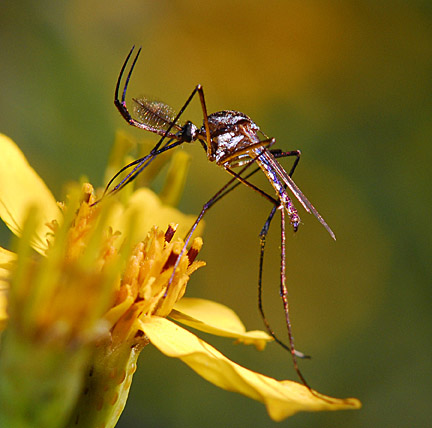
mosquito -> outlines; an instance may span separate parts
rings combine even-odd
[[[286,279],[286,225],[287,219],[294,231],[297,231],[301,221],[297,211],[288,193],[288,189],[308,213],[312,213],[335,240],[335,235],[323,218],[291,178],[300,160],[301,152],[297,150],[284,152],[278,149],[271,149],[276,140],[265,135],[260,129],[246,114],[231,109],[208,114],[202,85],[196,86],[178,113],[165,103],[146,98],[133,98],[136,119],[131,115],[126,104],[126,94],[131,76],[141,51],[140,47],[126,76],[120,99],[120,87],[126,69],[135,47],[132,47],[121,69],[116,85],[114,102],[121,115],[130,125],[157,134],[160,138],[149,154],[130,163],[118,171],[105,187],[104,196],[118,192],[137,177],[158,155],[186,143],[199,142],[206,153],[208,159],[221,167],[233,177],[205,203],[185,239],[183,248],[174,267],[175,271],[181,258],[185,251],[193,233],[207,211],[224,196],[241,184],[246,185],[266,199],[272,204],[272,209],[260,233],[260,254],[258,288],[258,308],[267,330],[277,343],[290,352],[295,370],[299,378],[306,387],[312,391],[300,370],[297,358],[310,358],[295,349],[290,317]],[[283,305],[288,336],[288,344],[279,339],[270,326],[264,312],[262,298],[262,282],[265,244],[270,225],[277,211],[280,211],[281,225],[280,293]],[[195,96],[199,96],[203,117],[203,125],[199,128],[190,121],[180,123],[180,118]],[[249,178],[259,170],[265,174],[274,190],[273,196],[250,182]],[[296,158],[288,174],[276,159],[294,156]],[[114,187],[113,184],[123,173],[127,174]]]

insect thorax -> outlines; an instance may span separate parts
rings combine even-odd
[[[223,164],[229,157],[230,162],[236,158],[235,153],[239,151],[239,157],[246,157],[245,149],[260,141],[258,135],[259,128],[248,116],[243,113],[235,111],[221,111],[208,115],[208,121],[211,139],[211,148],[209,158],[210,161],[215,161],[219,164]],[[205,134],[204,126],[200,132]]]

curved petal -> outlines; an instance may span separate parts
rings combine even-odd
[[[42,253],[47,249],[47,243],[45,237],[50,231],[46,224],[54,219],[58,219],[60,215],[60,211],[53,196],[43,181],[29,164],[21,151],[13,141],[7,136],[0,134],[0,216],[7,226],[15,235],[20,236],[22,230],[22,226],[28,212],[29,206],[37,206],[41,216],[40,223],[36,229],[35,236],[33,243],[36,250]]]
[[[318,394],[314,395],[304,386],[292,381],[278,381],[272,378],[250,371],[231,361],[214,348],[194,335],[166,319],[157,317],[150,317],[141,321],[141,327],[154,346],[167,356],[181,359],[185,363],[201,376],[210,382],[224,389],[240,393],[251,398],[264,403],[271,418],[276,421],[280,421],[300,411],[315,411],[353,409],[360,408],[362,404],[355,398],[343,399],[337,399]]]
[[[236,338],[240,343],[249,344],[254,344],[259,350],[263,350],[267,342],[272,341],[272,337],[263,331],[256,330],[252,331],[247,331],[240,319],[234,311],[226,306],[212,301],[196,298],[186,298],[184,297],[174,305],[174,309],[169,316],[182,324],[195,328],[201,331],[219,336]]]

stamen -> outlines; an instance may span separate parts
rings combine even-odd
[[[165,233],[165,240],[168,244],[171,241],[174,235],[178,225],[171,223],[168,227],[167,231]]]
[[[201,238],[195,238],[190,248],[187,253],[187,256],[189,260],[189,266],[193,263],[195,259],[202,247],[203,243]]]

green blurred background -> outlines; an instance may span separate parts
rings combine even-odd
[[[59,199],[65,182],[87,175],[94,184],[102,185],[103,170],[117,129],[127,130],[133,137],[156,141],[138,129],[129,129],[113,106],[113,91],[119,70],[132,44],[142,45],[143,52],[130,86],[130,95],[152,94],[178,109],[198,82],[204,86],[209,110],[236,109],[246,113],[285,150],[302,149],[303,156],[294,178],[334,230],[338,239],[335,244],[315,219],[300,210],[304,224],[296,235],[288,231],[288,281],[297,348],[314,356],[300,365],[314,389],[338,397],[356,396],[364,402],[361,411],[297,415],[279,425],[290,427],[426,426],[430,424],[432,391],[431,324],[431,229],[432,93],[432,4],[430,0],[394,1],[161,1],[4,1],[0,2],[0,130],[14,139]],[[142,354],[128,404],[118,427],[220,427],[274,426],[260,403],[219,389],[201,379],[179,361],[168,359],[149,346]],[[232,306],[250,329],[263,327],[255,305],[259,245],[258,234],[271,207],[249,189],[239,189],[207,213],[203,257],[209,265],[195,274],[188,290],[189,296],[201,296]],[[203,202],[228,179],[223,171],[208,162],[199,144],[184,148],[193,158],[181,210],[198,214]],[[202,334],[235,362],[275,377],[296,379],[289,355],[273,344],[263,353]],[[278,299],[278,221],[272,226],[266,261],[265,301],[272,324],[284,335],[282,307]],[[200,125],[202,119],[199,103],[195,101],[185,116]],[[2,229],[2,243],[9,237]],[[256,183],[266,186],[262,176]]]

